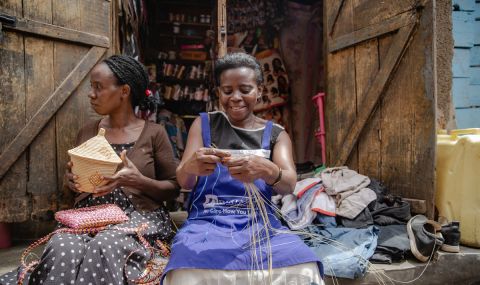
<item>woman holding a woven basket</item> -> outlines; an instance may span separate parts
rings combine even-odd
[[[152,252],[146,249],[146,243],[152,245],[170,241],[174,233],[170,217],[163,204],[164,201],[175,198],[179,190],[175,175],[176,163],[173,151],[166,132],[162,126],[137,118],[134,112],[134,106],[138,106],[146,97],[148,77],[143,65],[131,57],[123,56],[112,56],[99,63],[92,71],[90,77],[92,89],[89,95],[91,105],[94,111],[104,117],[85,126],[78,134],[77,141],[76,155],[91,162],[90,166],[75,170],[76,165],[69,162],[65,176],[67,187],[77,193],[75,207],[84,209],[99,205],[114,204],[123,211],[129,221],[111,226],[94,234],[83,234],[64,232],[54,234],[49,240],[41,258],[31,273],[26,275],[24,280],[30,284],[127,284],[128,280],[134,280],[144,272]],[[109,152],[112,148],[121,158],[121,169],[112,175],[104,175],[100,173],[101,169],[94,161],[113,156]],[[90,149],[86,142],[98,135],[103,135],[110,146],[102,146],[96,141]],[[17,276],[17,272],[2,276],[4,283],[17,284]],[[79,179],[85,171],[98,167],[99,175],[90,176],[87,180]],[[58,227],[65,227],[66,222]],[[75,217],[69,217],[75,221]]]
[[[272,204],[271,197],[273,193],[284,194],[292,193],[296,182],[296,175],[292,154],[292,146],[288,135],[281,126],[255,116],[253,110],[262,93],[263,81],[261,67],[255,58],[247,54],[235,53],[218,60],[215,66],[215,81],[220,102],[225,112],[202,113],[192,124],[183,158],[177,170],[177,180],[183,188],[193,189],[188,219],[177,233],[172,244],[170,260],[164,272],[163,284],[270,284],[276,285],[297,284],[322,284],[322,264],[312,251],[296,236],[283,227],[275,215],[275,208]]]

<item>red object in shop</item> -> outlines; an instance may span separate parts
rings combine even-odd
[[[0,222],[0,249],[2,249],[7,248],[11,246],[11,241],[10,230],[7,223]]]
[[[312,99],[317,107],[319,116],[319,128],[315,134],[315,136],[321,145],[322,164],[325,165],[326,163],[326,148],[325,135],[324,110],[324,101],[325,93],[321,92],[314,96]]]

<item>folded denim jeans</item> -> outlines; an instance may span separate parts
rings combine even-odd
[[[325,274],[331,276],[353,279],[363,276],[368,268],[368,260],[373,254],[377,245],[378,233],[378,227],[372,226],[364,229],[342,228],[329,228],[323,229],[317,226],[310,226],[305,229],[316,237],[308,236],[304,241],[315,253],[320,259],[324,265]]]

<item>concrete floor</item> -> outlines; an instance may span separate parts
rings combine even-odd
[[[440,285],[480,285],[480,249],[476,249],[465,247],[461,247],[461,252],[457,254],[438,251],[436,257],[429,263],[421,263],[414,260],[408,260],[404,262],[390,265],[373,265],[369,270],[365,277],[354,280],[342,279],[333,280],[332,278],[327,278],[326,284],[355,285],[395,284],[399,284]]]
[[[20,262],[20,258],[23,252],[28,246],[30,244],[22,243],[23,244],[18,244],[11,247],[7,249],[0,249],[0,275],[6,273],[15,269],[19,266]],[[43,245],[35,249],[33,253],[34,253],[33,258],[39,258],[43,250]],[[26,260],[29,261],[30,259]]]
[[[466,285],[480,285],[480,249],[475,249],[462,247],[461,253],[457,254],[447,253],[439,251],[434,261],[430,262],[428,265],[411,260],[396,264],[390,265],[373,265],[369,270],[365,277],[354,280],[343,279],[339,278],[335,280],[329,277],[326,280],[326,284],[355,285],[397,284],[407,282],[411,284],[431,285],[444,284],[453,285],[457,284]],[[17,268],[21,254],[28,244],[19,244],[7,249],[0,249],[0,275]],[[34,251],[40,257],[42,248],[41,247]]]

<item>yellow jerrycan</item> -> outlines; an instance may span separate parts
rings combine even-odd
[[[440,131],[437,136],[437,149],[436,154],[437,158],[436,167],[436,206],[440,215],[450,220],[458,220],[460,224],[461,238],[460,242],[465,245],[475,247],[480,247],[480,129],[460,129],[458,130],[452,130],[449,134],[445,131]]]

